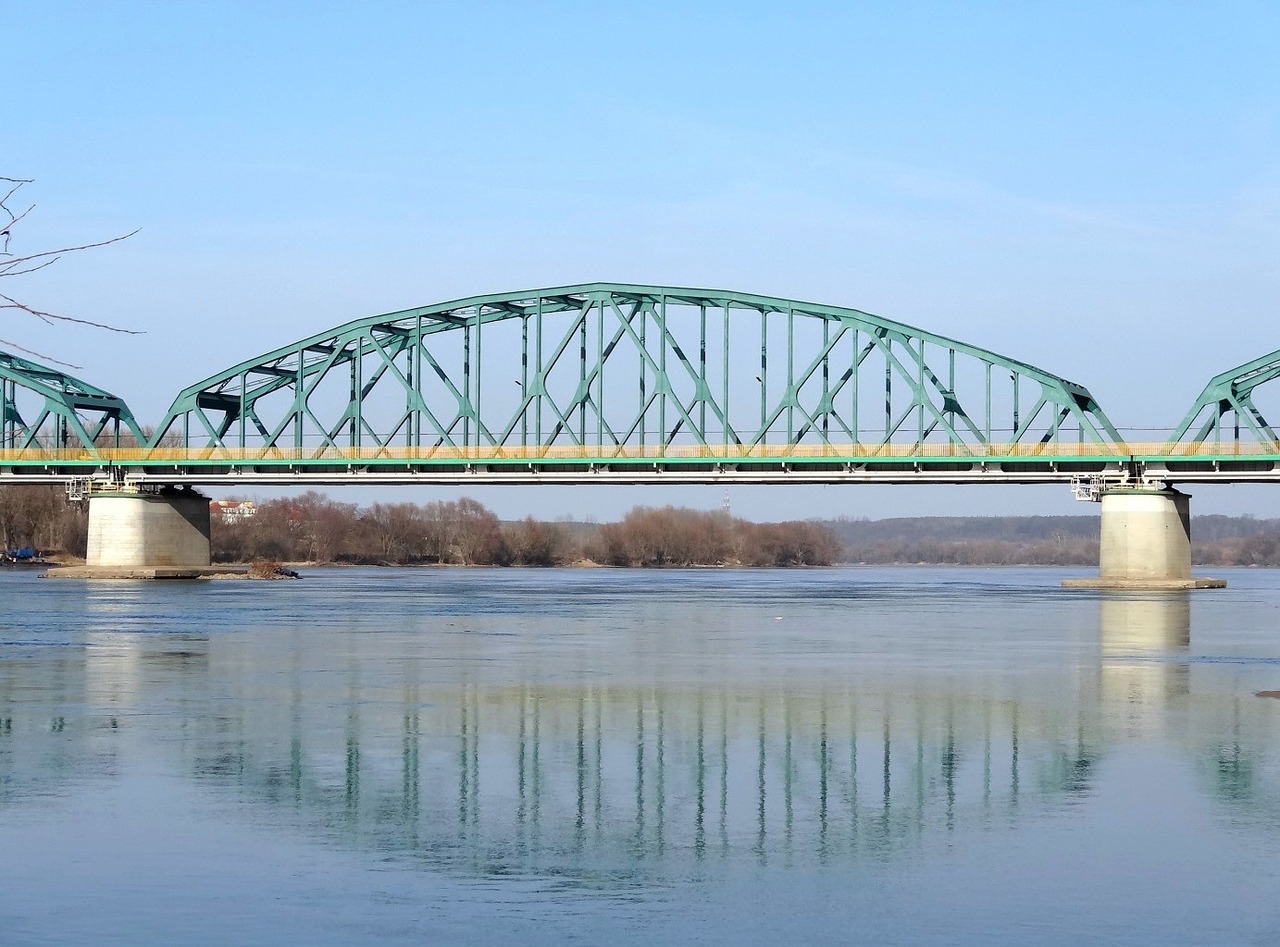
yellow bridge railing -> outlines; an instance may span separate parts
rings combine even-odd
[[[953,459],[969,461],[1046,458],[1229,458],[1272,457],[1280,455],[1280,442],[1195,442],[1172,444],[1165,442],[1127,442],[1111,444],[1052,442],[1009,444],[954,444],[950,443],[693,445],[648,446],[629,445],[479,446],[270,448],[258,447],[234,448],[133,447],[0,449],[0,463],[119,463],[123,464],[252,463],[472,462],[569,461],[614,462],[676,460],[870,460]]]

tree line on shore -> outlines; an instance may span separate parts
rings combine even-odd
[[[822,566],[840,561],[842,545],[831,529],[814,522],[752,523],[722,513],[670,507],[632,509],[620,522],[603,524],[540,521],[532,518],[505,523],[481,503],[465,497],[455,501],[379,502],[362,508],[311,490],[298,496],[253,503],[253,515],[211,515],[211,553],[215,563],[260,561],[333,563],[557,566],[588,562],[614,566],[661,567],[741,565],[759,567]],[[44,551],[84,556],[87,538],[86,506],[68,502],[60,487],[4,486],[0,488],[0,539],[6,547],[31,546]]]
[[[969,517],[912,517],[878,520],[842,518],[823,522],[751,523],[722,513],[670,507],[637,507],[616,523],[547,522],[530,518],[506,523],[477,501],[381,502],[362,507],[314,492],[257,503],[253,517],[229,519],[213,514],[211,544],[215,561],[287,561],[552,566],[582,562],[641,567],[738,565],[763,567],[852,563],[919,563],[953,565],[1097,565],[1099,521],[1097,516]],[[25,547],[82,557],[88,536],[85,505],[70,503],[57,486],[0,485],[0,542],[6,548]],[[1200,565],[1280,567],[1280,520],[1206,515],[1193,519],[1193,558]]]
[[[259,503],[253,516],[226,520],[216,515],[211,525],[212,554],[217,561],[275,560],[365,563],[549,566],[586,562],[618,566],[826,566],[840,560],[841,543],[828,528],[809,522],[754,524],[724,514],[670,507],[636,507],[619,522],[600,525],[527,519],[505,523],[476,500],[376,503],[364,508],[311,491],[298,496]]]
[[[842,542],[845,562],[874,564],[905,563],[968,565],[1058,565],[1097,566],[1099,559],[1100,520],[1097,515],[1066,516],[908,517],[877,520],[842,518],[825,522]],[[1280,567],[1280,519],[1209,514],[1192,517],[1192,559],[1197,565]]]

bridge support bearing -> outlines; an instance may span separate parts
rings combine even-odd
[[[53,570],[50,575],[115,578],[192,578],[228,570],[211,568],[209,499],[193,491],[164,490],[158,493],[122,492],[94,493],[90,495],[87,564],[84,569]]]
[[[1105,489],[1102,497],[1099,577],[1063,580],[1065,587],[1146,590],[1175,590],[1225,587],[1225,580],[1192,577],[1189,496],[1174,489],[1154,487]]]

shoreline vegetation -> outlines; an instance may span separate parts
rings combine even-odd
[[[506,523],[472,498],[424,503],[375,503],[366,508],[337,502],[322,494],[311,492],[261,503],[253,516],[226,520],[215,516],[210,529],[214,562],[268,560],[326,564],[504,566],[547,567],[581,565],[632,567],[754,566],[759,567],[822,566],[839,562],[843,547],[833,531],[820,524],[805,522],[754,524],[727,515],[686,509],[636,507],[618,523],[545,522],[532,518]]]
[[[252,516],[225,517],[214,511],[211,522],[211,550],[214,564],[259,563],[329,565],[708,567],[815,567],[840,563],[979,566],[1018,565],[1097,566],[1099,519],[1096,513],[1071,516],[906,517],[877,520],[846,518],[756,524],[724,513],[673,507],[635,507],[618,522],[542,521],[532,517],[505,523],[476,500],[351,504],[310,490],[303,494],[254,503]],[[71,504],[57,486],[0,485],[0,543],[5,548],[31,547],[59,560],[83,557],[87,538],[87,512],[83,505]],[[1193,518],[1193,560],[1197,565],[1280,567],[1280,519],[1202,515]]]

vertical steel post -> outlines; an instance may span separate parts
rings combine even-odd
[[[542,421],[543,401],[543,395],[545,391],[545,379],[543,363],[543,299],[539,296],[537,303],[535,322],[535,385],[536,389],[535,400],[535,435],[538,446],[543,447]]]
[[[706,427],[707,371],[707,330],[706,307],[705,302],[699,304],[700,322],[700,338],[699,371],[700,386],[698,394],[699,414],[699,426],[698,437],[702,444],[706,445],[708,441]]]
[[[761,326],[760,360],[761,368],[760,376],[756,379],[760,384],[760,416],[758,440],[762,443],[767,442],[767,370],[768,366],[767,353],[767,324],[768,310],[760,308]]]
[[[349,434],[348,440],[350,448],[354,449],[358,447],[357,432],[357,407],[359,402],[360,390],[358,383],[358,364],[361,359],[357,357],[352,359],[349,368],[349,387],[350,395],[348,424]]]
[[[300,349],[296,354],[297,360],[296,375],[294,381],[295,386],[294,399],[294,445],[297,457],[301,457],[303,445],[303,423],[305,400],[305,377],[303,373],[303,354]]]
[[[948,348],[949,359],[948,380],[948,397],[946,403],[947,410],[946,414],[947,422],[954,431],[955,423],[955,412],[954,408],[956,404],[955,391],[955,348]],[[953,444],[957,443],[956,437],[953,433],[950,437]]]
[[[830,360],[830,321],[824,318],[822,341],[823,346],[822,367],[822,438],[825,446],[830,444],[829,431],[832,406],[830,402],[830,374],[829,370]]]
[[[411,349],[407,354],[405,370],[407,384],[405,390],[405,400],[406,414],[404,438],[406,448],[412,448],[416,446],[414,432],[414,423],[417,412],[413,396],[415,391],[420,388],[420,372],[414,369],[420,369],[420,364],[415,357],[415,349]]]
[[[919,359],[917,365],[917,373],[915,397],[917,403],[916,407],[917,419],[917,444],[922,444],[924,439],[924,400],[927,396],[924,387],[925,363],[925,341],[922,337],[919,341]]]
[[[582,318],[579,333],[579,361],[580,373],[578,382],[579,398],[579,444],[586,445],[586,407],[588,399],[588,392],[585,385],[587,360],[588,332],[588,318]],[[599,304],[603,307],[603,301]]]
[[[787,313],[787,404],[786,408],[787,418],[787,442],[790,446],[794,442],[794,407],[797,394],[794,389],[794,312],[789,305]]]
[[[727,450],[730,443],[730,356],[730,309],[726,302],[722,309],[722,391],[723,396],[722,409],[725,419],[722,425],[722,435],[724,444]]]
[[[529,318],[527,313],[521,315],[521,377],[520,381],[521,411],[521,447],[525,449],[528,445],[528,426],[529,370]]]
[[[596,377],[596,389],[595,408],[597,416],[597,430],[596,437],[597,447],[602,449],[604,445],[604,405],[603,401],[604,391],[604,368],[605,354],[604,349],[605,319],[605,309],[603,305],[597,308],[597,339],[595,373]]]
[[[475,446],[479,447],[481,444],[483,427],[481,421],[482,389],[483,354],[482,344],[483,338],[483,324],[481,318],[481,307],[477,304],[475,318],[475,372],[474,399],[471,405],[475,422]]]
[[[412,348],[410,356],[410,363],[413,367],[412,376],[413,380],[412,389],[416,395],[415,408],[410,420],[415,432],[412,446],[419,449],[422,445],[422,427],[424,398],[422,380],[423,317],[420,312],[415,318],[415,343]]]
[[[472,402],[471,365],[472,340],[470,322],[463,325],[463,390],[464,398],[467,403],[463,408],[463,448],[471,447],[470,434],[470,412],[469,407]]]
[[[1019,377],[1017,373],[1011,371],[1011,377],[1013,388],[1013,401],[1012,430],[1010,439],[1011,443],[1015,438],[1019,428],[1019,417],[1020,411],[1019,398],[1020,390]]]
[[[885,375],[885,394],[884,405],[885,409],[884,424],[884,435],[883,442],[887,444],[890,439],[892,430],[892,367],[886,356]]]
[[[659,353],[659,377],[658,381],[660,449],[664,452],[669,443],[669,436],[666,421],[667,398],[670,386],[666,370],[666,358],[669,341],[667,333],[666,312],[666,300],[665,295],[660,301],[658,314],[660,348]]]
[[[861,424],[860,426],[859,400],[860,338],[860,330],[855,327],[852,332],[851,367],[850,387],[851,391],[851,409],[852,413],[851,422],[854,444],[860,443]]]
[[[353,366],[357,395],[354,405],[353,424],[354,437],[353,446],[358,449],[362,446],[363,434],[363,364],[363,345],[358,336],[354,341]]]
[[[985,372],[985,399],[986,405],[984,427],[984,435],[985,441],[988,445],[991,443],[992,425],[992,410],[991,385],[992,363],[984,360]]]
[[[639,423],[638,428],[640,449],[644,448],[646,439],[647,401],[647,363],[644,356],[647,352],[646,331],[648,318],[646,310],[637,309],[637,314],[641,319],[638,334],[641,351],[639,361]]]

